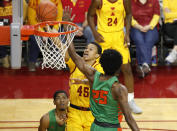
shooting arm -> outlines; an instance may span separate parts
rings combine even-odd
[[[115,91],[116,95],[115,93],[118,102],[123,113],[125,117],[125,119],[127,123],[132,130],[133,131],[139,131],[139,129],[131,113],[128,103],[128,95],[126,87],[122,86],[124,85],[119,84],[117,85],[119,86],[115,87]]]
[[[92,82],[93,82],[94,76],[96,70],[90,66],[86,64],[84,60],[83,61],[82,57],[79,56],[76,52],[72,41],[68,49],[68,51],[69,55],[73,61],[82,73]]]

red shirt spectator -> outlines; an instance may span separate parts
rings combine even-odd
[[[75,23],[83,23],[85,20],[85,12],[87,12],[91,2],[91,0],[76,0],[76,2],[72,0],[62,0],[63,10],[66,6],[70,6],[71,9],[72,7],[72,17],[74,13],[76,15],[73,21]]]
[[[160,10],[159,1],[157,0],[147,0],[147,2],[143,5],[143,4],[138,1],[140,0],[133,0],[131,1],[132,7],[132,15],[137,22],[141,25],[143,26],[148,25],[151,21],[153,17],[154,14],[159,15],[160,15]],[[153,9],[152,7],[153,5]],[[143,6],[143,10],[142,9]]]

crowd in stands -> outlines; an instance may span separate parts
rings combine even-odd
[[[9,26],[12,22],[12,0],[1,0],[0,3],[0,26]],[[9,68],[10,66],[10,59],[9,46],[5,46],[1,45],[3,46],[0,45],[0,56],[3,69],[4,68]],[[25,23],[27,19],[26,20],[27,14],[27,1],[23,0],[23,19],[24,23]],[[5,45],[7,44],[6,42]]]
[[[0,1],[0,26],[3,26],[10,25],[10,24],[12,21],[12,5],[11,0],[7,1]],[[9,60],[8,50],[6,46],[0,46],[0,56],[2,59],[2,66],[5,68],[9,68],[10,65]]]
[[[137,71],[140,77],[144,77],[146,75],[151,71],[150,67],[151,63],[152,49],[155,43],[158,41],[159,37],[157,26],[160,16],[160,8],[158,0],[148,1],[150,0],[132,0],[132,16],[133,16],[132,20],[131,37],[132,41],[135,43],[136,47],[136,55],[138,67],[137,65]]]
[[[155,0],[151,1],[147,0],[132,0],[132,26],[130,35],[131,37],[131,43],[135,44],[136,49],[137,72],[141,78],[145,77],[151,70],[150,68],[152,63],[151,59],[152,50],[153,46],[159,42],[159,28],[164,24],[165,33],[174,40],[174,46],[169,53],[170,54],[165,54],[166,58],[164,58],[165,63],[174,63],[177,58],[177,37],[176,39],[177,33],[177,10],[175,6],[177,2],[173,0],[170,2],[167,0]],[[50,0],[55,3],[58,9],[58,15],[56,20],[61,21],[62,15],[62,10],[69,5],[72,9],[72,14],[75,15],[73,22],[77,24],[80,28],[78,34],[75,36],[84,36],[86,39],[86,44],[90,43],[90,42],[94,41],[94,37],[90,28],[87,21],[87,14],[88,10],[91,0],[87,1],[83,0]],[[27,19],[24,19],[26,25],[27,24],[34,25],[38,23],[36,15],[36,8],[40,1],[40,0],[24,0],[24,14],[27,14]],[[9,25],[12,21],[12,0],[0,0],[0,26],[4,26]],[[29,71],[36,71],[36,63],[39,56],[40,50],[35,40],[34,36],[30,36],[29,42],[29,54],[28,63]],[[5,69],[10,67],[9,52],[9,47],[5,46],[0,46],[0,56],[2,65]],[[161,6],[162,12],[159,11]],[[159,24],[160,20],[164,21]],[[55,28],[57,31],[58,27]],[[27,6],[28,3],[28,8]]]

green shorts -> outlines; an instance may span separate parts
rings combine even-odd
[[[122,131],[122,128],[115,128],[103,127],[98,125],[93,122],[91,126],[91,130],[89,131]]]

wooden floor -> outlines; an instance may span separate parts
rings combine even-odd
[[[40,117],[45,113],[54,108],[52,97],[53,93],[57,90],[62,89],[68,91],[69,72],[65,71],[47,70],[41,70],[39,67],[36,72],[30,72],[25,67],[19,70],[5,69],[0,68],[0,81],[1,79],[0,88],[0,131],[36,131],[39,124]],[[143,114],[134,116],[141,130],[142,131],[177,131],[177,67],[159,67],[153,67],[151,73],[146,78],[142,79],[138,78],[136,73],[133,67],[133,71],[135,82],[135,97],[136,102],[143,110]],[[121,124],[123,131],[131,131],[124,120]],[[122,83],[123,79],[121,74],[119,79]]]
[[[0,99],[0,131],[36,131],[39,124],[39,120],[42,115],[47,112],[53,108],[54,108],[53,101],[52,99]],[[134,115],[135,118],[139,126],[142,131],[157,131],[155,130],[164,131],[177,131],[177,110],[176,112],[177,104],[177,98],[145,98],[147,99],[141,98],[143,99],[135,99],[138,104],[143,110],[143,114],[139,115]],[[130,131],[127,126],[125,121],[123,121],[121,125],[122,125],[124,131]]]

